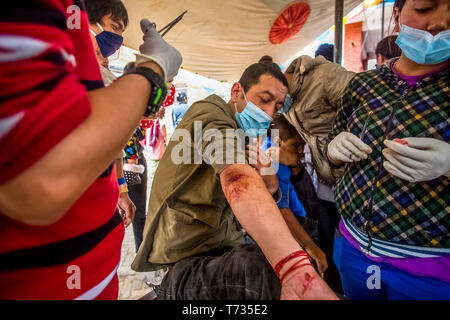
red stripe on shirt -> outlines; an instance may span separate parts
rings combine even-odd
[[[81,29],[67,30],[35,23],[0,22],[0,35],[26,36],[49,44],[49,48],[42,54],[19,61],[8,63],[0,63],[0,120],[19,112],[24,112],[25,116],[0,141],[0,183],[5,183],[33,165],[58,143],[79,126],[89,116],[91,107],[83,81],[92,81],[101,80],[100,70],[94,52],[89,33],[86,13],[81,11]],[[120,251],[124,231],[121,223],[89,252],[67,264],[37,268],[17,269],[0,273],[0,299],[74,299],[99,283],[111,273],[120,261]],[[0,214],[0,254],[16,250],[25,249],[69,239],[96,229],[111,219],[115,212],[118,196],[118,189],[115,171],[110,175],[95,181],[92,185],[60,220],[50,226],[40,227],[25,225]],[[70,290],[67,286],[68,273],[67,268],[71,265],[78,265],[81,270],[81,289]],[[74,2],[67,0],[42,0],[43,11],[48,7],[60,10],[67,17],[66,9]],[[103,294],[112,299],[117,289],[117,281],[113,280]],[[64,51],[66,56],[74,56],[76,63],[76,68],[69,61],[61,65],[59,53]]]

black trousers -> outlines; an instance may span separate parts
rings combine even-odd
[[[204,255],[185,258],[174,264],[164,278],[161,284],[155,288],[158,300],[280,300],[281,286],[279,280],[258,246],[253,243],[247,243],[235,247],[208,253]]]
[[[320,199],[318,199],[316,211],[318,222],[318,245],[327,257],[328,268],[324,275],[324,279],[334,292],[342,294],[343,292],[340,276],[336,266],[333,260],[334,239],[335,231],[338,227],[340,216],[337,210],[334,202],[331,202]]]
[[[128,187],[129,193],[130,198],[136,207],[135,216],[132,223],[135,242],[136,252],[138,251],[139,247],[143,240],[143,232],[145,224],[146,217],[147,195],[147,164],[145,159],[143,155],[138,159],[138,163],[145,167],[144,173],[140,175],[141,179],[141,184],[133,185]]]

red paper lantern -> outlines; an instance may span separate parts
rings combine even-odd
[[[269,39],[272,44],[280,44],[288,40],[300,31],[303,26],[306,22],[309,16],[310,12],[310,7],[308,3],[304,2],[300,2],[289,5],[277,18],[274,22],[269,33]]]

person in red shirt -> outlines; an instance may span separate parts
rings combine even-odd
[[[132,73],[120,78],[108,87],[103,87],[100,71],[89,34],[89,25],[83,2],[76,0],[42,0],[24,3],[8,2],[0,12],[0,293],[0,299],[116,299],[118,295],[117,269],[124,230],[122,219],[117,210],[118,190],[117,179],[112,163],[129,138],[148,107],[152,90],[176,75],[182,61],[181,54],[163,40],[148,20],[140,21],[144,35],[144,42],[140,49],[143,55],[139,65],[141,73]],[[154,74],[153,81],[147,74]]]
[[[128,13],[122,1],[118,0],[85,0],[86,10],[88,17],[92,43],[94,48],[97,60],[100,66],[103,81],[106,87],[118,78],[109,70],[109,62],[108,57],[112,55],[119,50],[123,42],[123,33],[128,24]],[[130,197],[126,181],[124,174],[122,158],[124,157],[122,151],[115,162],[117,176],[120,193],[119,192],[118,208],[123,218],[126,227],[129,226],[135,217],[136,207]]]

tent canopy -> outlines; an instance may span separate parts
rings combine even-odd
[[[169,31],[164,37],[167,41],[178,49],[183,56],[183,68],[190,71],[216,80],[232,82],[237,81],[245,68],[249,65],[256,62],[264,55],[271,55],[276,63],[281,64],[295,57],[295,54],[334,24],[334,6],[335,0],[309,0],[301,1],[279,0],[140,0],[124,0],[131,22],[124,34],[124,44],[137,51],[142,41],[142,33],[139,26],[139,21],[143,18],[147,18],[156,24],[158,31],[186,10],[188,11],[182,20]],[[277,45],[272,44],[269,40],[269,32],[274,22],[286,7],[297,2],[308,2],[310,9],[310,14],[303,28],[294,36],[287,41]],[[344,0],[344,15],[360,4],[361,0]]]

